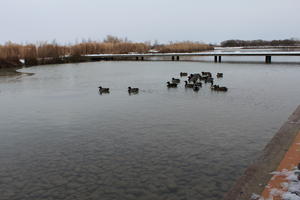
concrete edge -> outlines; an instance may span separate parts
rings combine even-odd
[[[257,159],[247,168],[242,176],[238,179],[234,185],[224,196],[224,200],[250,200],[253,193],[260,195],[265,187],[272,176],[270,173],[271,172],[276,170],[279,164],[300,130],[300,105],[298,107],[283,125],[271,140],[266,146]]]

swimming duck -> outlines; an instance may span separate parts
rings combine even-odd
[[[177,83],[173,83],[167,82],[167,87],[170,88],[177,88]]]
[[[109,93],[109,91],[110,93],[109,88],[104,88],[100,86],[99,87],[99,92],[102,93]]]
[[[178,83],[176,84],[180,83],[180,79],[172,78],[172,83]]]
[[[202,82],[197,82],[196,81],[195,86],[202,87]]]
[[[128,87],[128,93],[138,93],[139,92],[139,88],[134,88]]]
[[[199,91],[199,87],[195,85],[194,84],[193,91],[195,91],[195,92]]]
[[[189,84],[186,80],[185,82],[185,87],[188,88],[193,88],[194,86],[194,84]]]
[[[214,80],[214,78],[210,77],[208,77],[205,81],[205,83],[212,83]]]
[[[220,91],[227,92],[228,90],[228,88],[223,86],[220,87],[219,85],[213,85],[211,88],[211,90]]]
[[[217,73],[217,78],[222,78],[223,77],[223,73]]]
[[[180,72],[180,76],[182,77],[183,76],[187,76],[189,74],[185,72]]]
[[[227,92],[228,90],[228,88],[226,87],[219,87],[219,88],[218,92],[219,91]]]
[[[202,75],[210,77],[212,77],[212,76],[211,72],[202,72]]]

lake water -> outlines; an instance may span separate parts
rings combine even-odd
[[[0,78],[0,200],[57,200],[62,199],[77,200],[167,200],[220,199],[243,171],[256,157],[288,117],[300,103],[300,64],[229,63],[148,61],[140,62],[121,61],[39,66],[24,69],[20,71],[36,73],[32,76],[12,77]],[[223,72],[225,77],[215,82],[229,88],[228,93],[212,92],[207,84],[198,93],[185,89],[183,83],[176,89],[166,89],[166,81],[178,76],[181,71],[192,73],[207,71],[214,73]],[[139,87],[141,91],[138,95],[128,95],[127,86]],[[100,95],[97,90],[99,85],[110,88],[111,94]]]

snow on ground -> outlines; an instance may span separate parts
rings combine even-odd
[[[272,178],[273,179],[277,176],[281,176],[285,177],[286,182],[281,183],[281,189],[271,189],[270,193],[270,197],[266,199],[257,194],[252,194],[251,199],[254,200],[273,200],[274,198],[275,197],[280,196],[282,200],[300,200],[300,181],[298,177],[299,175],[300,177],[300,170],[295,167],[293,170],[289,171],[285,169],[281,171],[277,171],[270,173],[274,175]],[[265,187],[269,187],[268,185]]]

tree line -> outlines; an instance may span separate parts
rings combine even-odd
[[[283,40],[270,40],[272,41],[264,40],[228,40],[221,42],[221,46],[224,47],[237,47],[262,46],[300,46],[300,40],[294,39],[285,39]]]

